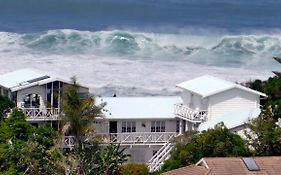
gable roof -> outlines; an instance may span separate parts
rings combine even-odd
[[[198,77],[194,79],[177,84],[176,86],[180,88],[197,94],[203,97],[204,98],[221,92],[235,88],[236,88],[255,94],[266,97],[266,94],[251,89],[232,82],[220,79],[209,75],[205,75],[205,76]]]
[[[4,87],[11,90],[12,92],[37,85],[47,84],[47,83],[51,82],[58,81],[66,83],[71,83],[70,81],[64,80],[63,79],[44,74],[37,70],[31,69],[21,69],[19,70],[18,70],[1,75],[0,76],[0,86]],[[80,86],[83,87],[85,86]]]
[[[100,99],[99,100],[99,101],[104,102],[106,102],[106,106],[104,108],[104,113],[106,117],[106,118],[111,119],[171,119],[175,118],[174,111],[174,104],[178,103],[182,102],[181,101],[180,97],[174,96],[162,96],[158,97],[107,97]]]
[[[250,171],[247,167],[245,163],[243,161],[241,157],[220,157],[206,158],[202,158],[196,165],[192,165],[182,168],[177,169],[164,173],[164,175],[193,175],[193,171],[197,172],[198,170],[199,169],[194,167],[202,167],[206,169],[206,171],[202,170],[202,175],[259,175],[257,174],[266,175],[275,175],[280,174],[281,170],[281,156],[266,156],[264,157],[255,157],[253,158],[257,165],[258,165],[259,169],[258,171]],[[183,171],[183,170],[187,170],[188,171]]]

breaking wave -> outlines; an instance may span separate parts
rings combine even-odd
[[[54,54],[62,55],[85,54],[101,56],[107,56],[122,57],[132,59],[136,59],[167,60],[172,61],[181,60],[199,64],[221,66],[231,66],[238,67],[247,64],[272,64],[271,56],[281,55],[281,35],[246,35],[224,36],[197,36],[185,34],[173,34],[141,33],[115,30],[111,31],[103,31],[95,32],[71,30],[51,30],[46,32],[29,34],[21,34],[2,32],[0,34],[0,53],[11,52],[18,51],[22,53],[50,55]]]

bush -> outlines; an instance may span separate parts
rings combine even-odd
[[[119,172],[118,170],[118,175],[145,175],[149,174],[149,170],[147,166],[145,164],[137,163],[126,163],[128,164],[123,164],[120,168]]]

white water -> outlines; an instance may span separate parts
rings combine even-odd
[[[77,76],[78,81],[90,87],[91,91],[99,95],[111,95],[115,93],[120,96],[135,95],[172,95],[179,91],[175,88],[175,84],[205,74],[209,74],[230,80],[240,82],[257,79],[264,79],[272,75],[271,70],[277,70],[281,67],[271,58],[280,54],[281,40],[279,35],[250,35],[228,36],[209,35],[207,36],[194,36],[186,34],[168,34],[140,33],[121,31],[115,31],[93,32],[69,30],[55,30],[43,33],[33,34],[20,34],[0,32],[0,74],[22,68],[33,68],[59,76],[67,79],[72,76]]]

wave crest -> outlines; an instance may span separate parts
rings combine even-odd
[[[116,30],[93,32],[86,31],[68,30],[63,30],[52,30],[40,33],[24,34],[20,34],[1,32],[0,47],[0,53],[13,52],[19,52],[33,54],[57,54],[61,55],[76,54],[91,54],[101,56],[114,56],[135,59],[170,60],[178,60],[187,61],[200,64],[210,65],[239,66],[252,63],[268,64],[272,64],[271,57],[281,55],[281,39],[280,35],[247,35],[225,36],[194,36],[182,34],[142,33]]]

